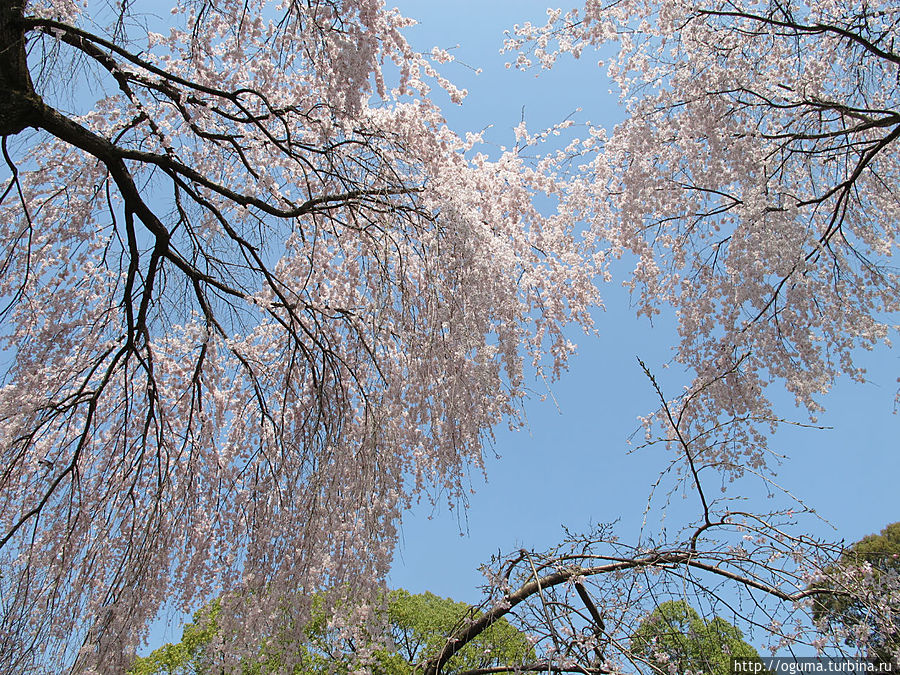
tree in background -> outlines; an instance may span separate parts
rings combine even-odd
[[[631,653],[635,659],[641,659],[654,672],[683,674],[688,672],[709,675],[732,675],[732,658],[751,659],[757,660],[759,656],[756,650],[744,641],[740,630],[721,617],[706,620],[684,600],[675,600],[662,603],[643,621],[631,640]]]
[[[146,657],[138,657],[128,670],[126,675],[201,675],[208,669],[203,662],[202,652],[216,637],[218,627],[215,620],[221,607],[214,602],[195,612],[192,623],[185,624],[180,642],[161,646]]]
[[[394,657],[399,660],[398,674],[413,673],[413,667],[439,652],[452,632],[478,618],[480,613],[467,604],[440,597],[428,592],[414,595],[401,589],[389,592],[388,604],[389,636],[395,651]],[[454,655],[444,672],[449,675],[468,671],[507,668],[511,669],[534,660],[534,649],[527,636],[507,621],[490,626],[493,630],[484,632]]]
[[[468,620],[477,618],[469,606],[428,592],[414,595],[400,588],[389,592],[381,619],[388,624],[389,647],[373,648],[368,644],[370,667],[375,675],[412,675],[419,661],[440,650],[449,634]],[[328,615],[321,604],[314,601],[313,619],[303,628],[304,642],[291,642],[278,638],[257,640],[258,653],[243,664],[240,672],[249,675],[262,675],[268,673],[289,673],[306,674],[347,673],[355,662],[361,645],[353,640],[342,640],[331,633]],[[181,642],[162,646],[146,657],[138,658],[128,671],[128,675],[213,675],[221,671],[216,665],[215,639],[221,638],[217,621],[221,613],[221,604],[214,603],[195,614],[193,623],[185,626]],[[448,674],[473,670],[516,665],[534,661],[533,647],[525,635],[504,620],[496,623],[456,654],[443,671]]]
[[[817,595],[812,615],[826,630],[835,631],[851,646],[860,645],[870,655],[884,663],[900,664],[900,596],[896,591],[896,582],[900,569],[900,522],[887,525],[879,534],[867,535],[844,551],[835,565],[824,572],[825,579],[812,584],[813,588],[828,590],[832,593]],[[886,625],[874,612],[890,618]],[[862,583],[865,593],[855,590]]]
[[[587,309],[596,301],[591,257],[565,222],[540,215],[531,201],[537,192],[559,190],[550,170],[509,151],[490,161],[449,130],[427,94],[435,83],[458,102],[464,96],[433,70],[447,53],[413,53],[401,31],[411,23],[379,1],[172,0],[172,12],[138,3],[11,0],[0,4],[0,144],[4,170],[0,192],[0,564],[0,671],[118,671],[166,600],[187,611],[224,590],[243,593],[243,605],[222,614],[223,630],[264,636],[279,621],[283,608],[267,604],[291,597],[300,621],[316,588],[340,588],[361,599],[377,592],[389,567],[401,510],[428,488],[460,498],[492,427],[504,419],[515,426],[528,363],[558,374],[573,347],[561,330],[569,322],[591,325]]]

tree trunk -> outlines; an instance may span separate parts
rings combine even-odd
[[[26,42],[23,28],[24,0],[11,0],[0,3],[0,136],[14,135],[30,125],[35,106],[40,100],[34,89],[28,68],[25,46]]]

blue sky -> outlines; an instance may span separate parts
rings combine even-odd
[[[627,293],[615,282],[603,289],[607,310],[594,313],[600,336],[571,335],[580,347],[567,374],[548,391],[544,382],[534,382],[535,395],[525,406],[529,429],[514,433],[498,428],[493,449],[486,450],[488,483],[474,474],[468,510],[452,510],[439,498],[436,508],[424,502],[405,517],[390,584],[415,592],[428,591],[475,603],[483,578],[477,568],[494,554],[523,547],[541,550],[560,541],[563,525],[574,531],[587,529],[592,523],[618,521],[617,534],[629,544],[638,538],[650,487],[665,464],[661,450],[630,451],[627,440],[638,428],[638,416],[655,408],[655,396],[636,361],[639,356],[658,374],[671,358],[670,346],[677,337],[672,321],[663,316],[652,325],[629,310]],[[524,115],[531,131],[559,122],[580,108],[575,118],[613,126],[622,114],[594,55],[562,60],[552,72],[523,73],[503,66],[515,57],[499,54],[504,31],[515,23],[544,21],[546,6],[539,0],[510,0],[439,2],[432,0],[406,0],[397,4],[403,13],[421,22],[407,33],[415,48],[428,52],[433,45],[451,49],[458,62],[443,65],[441,72],[470,93],[461,107],[439,97],[451,126],[460,133],[491,127],[486,139],[497,144],[514,144],[512,129]],[[883,349],[863,356],[872,381],[864,386],[841,380],[824,402],[827,410],[819,423],[835,427],[827,431],[787,429],[774,440],[773,447],[790,457],[778,470],[778,480],[830,522],[811,522],[815,535],[850,542],[900,519],[900,493],[895,488],[900,469],[900,420],[894,412],[898,367],[897,354]],[[695,508],[689,494],[685,503],[676,498],[666,517],[674,528]],[[168,629],[155,628],[151,647],[180,638],[181,628],[176,620]],[[802,420],[803,414],[788,405],[780,412]],[[658,511],[645,527],[659,531]],[[679,385],[678,373],[670,373],[666,381]],[[758,509],[771,507],[760,498]]]

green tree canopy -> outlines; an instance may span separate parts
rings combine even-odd
[[[389,646],[374,650],[373,672],[377,675],[412,675],[415,664],[440,650],[451,631],[478,616],[469,605],[429,593],[415,594],[399,589],[388,592],[384,611],[388,629]],[[257,658],[241,667],[243,675],[264,675],[289,672],[307,675],[348,672],[356,650],[354,643],[334,639],[329,633],[329,616],[320,598],[314,598],[312,620],[303,627],[303,643],[277,635],[260,639]],[[127,675],[218,675],[213,644],[221,632],[217,621],[222,605],[216,601],[195,613],[193,622],[186,625],[180,643],[164,645],[147,656],[138,658]],[[526,636],[504,619],[494,624],[453,657],[443,671],[449,675],[471,670],[518,664],[534,660],[534,649]]]
[[[841,628],[847,631],[845,642],[852,647],[857,645],[855,628],[861,625],[868,628],[867,650],[869,655],[885,663],[897,660],[896,655],[900,648],[900,607],[894,606],[892,614],[896,617],[891,621],[885,621],[884,613],[873,609],[873,599],[877,605],[877,598],[863,598],[860,593],[872,595],[891,587],[886,582],[888,578],[900,574],[900,522],[888,525],[877,534],[868,535],[853,544],[843,553],[835,566],[827,570],[829,579],[813,584],[813,588],[830,589],[833,593],[817,595],[813,607],[814,619],[830,628]],[[871,577],[864,586],[857,587],[853,582],[853,570],[866,567],[871,568]]]
[[[217,600],[194,613],[193,622],[185,624],[181,642],[164,645],[145,657],[139,657],[128,671],[128,675],[199,675],[207,671],[204,656],[204,652],[216,636],[218,629],[216,618],[220,610],[220,605]]]
[[[635,660],[646,665],[654,672],[701,675],[731,675],[731,657],[759,659],[759,655],[754,648],[743,640],[743,635],[737,627],[719,616],[707,621],[683,599],[660,604],[641,624],[631,639],[631,650]]]
[[[399,672],[411,672],[408,664],[416,664],[439,651],[446,642],[448,636],[463,623],[478,617],[468,604],[440,597],[429,592],[414,595],[400,588],[389,594],[388,613],[392,640],[396,649],[395,654],[408,668]],[[534,650],[526,636],[504,619],[493,624],[453,657],[444,671],[449,674],[502,665],[512,665],[534,660]]]

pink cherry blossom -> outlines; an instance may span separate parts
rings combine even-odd
[[[153,21],[136,2],[102,8],[89,3],[14,0],[0,8],[3,157],[6,169],[0,211],[3,378],[0,388],[0,569],[0,670],[121,672],[152,619],[167,601],[187,610],[227,589],[236,607],[222,631],[262,634],[290,610],[301,627],[311,592],[325,587],[361,597],[379,587],[390,565],[401,510],[424,495],[461,499],[471,469],[479,470],[492,427],[504,419],[515,426],[529,366],[560,372],[573,348],[562,329],[571,322],[590,327],[589,308],[597,301],[590,252],[569,222],[544,216],[535,205],[536,192],[558,189],[547,172],[511,150],[491,161],[450,130],[427,94],[435,82],[457,100],[464,96],[406,43],[402,30],[411,23],[378,0],[314,3],[238,0],[177,2],[165,25],[142,34],[136,27]],[[248,647],[225,639],[222,658],[235,665]],[[72,80],[92,83],[66,98]]]

